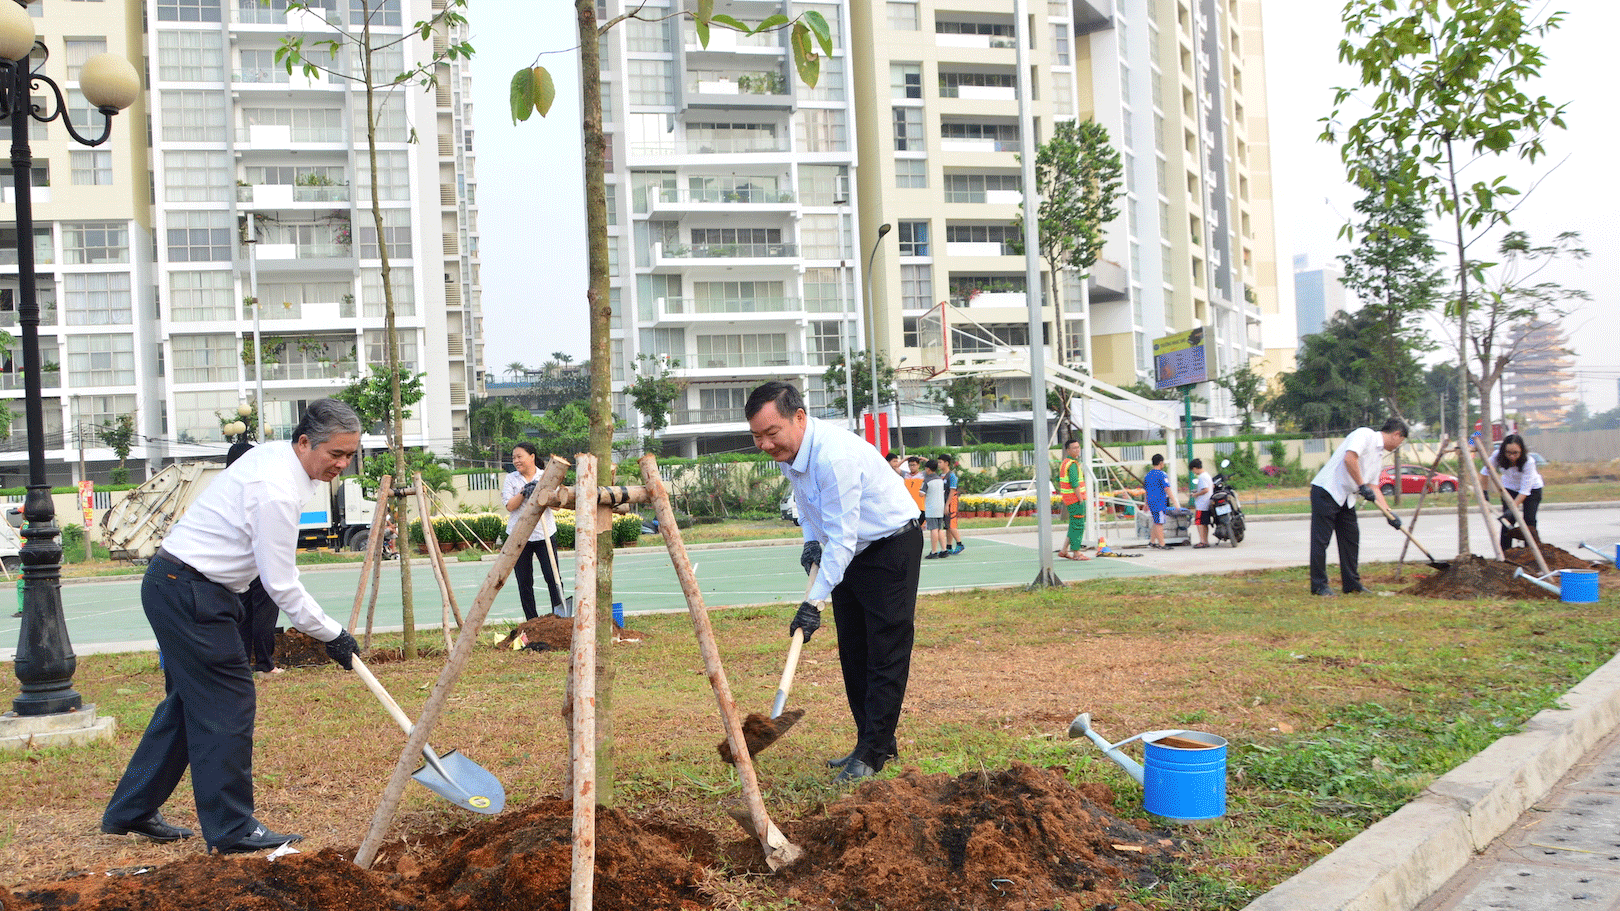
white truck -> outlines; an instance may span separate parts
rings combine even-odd
[[[170,464],[102,514],[101,523],[101,542],[107,547],[112,558],[143,562],[155,554],[165,534],[216,476],[225,470],[221,462],[202,461]],[[358,479],[349,475],[322,487],[300,511],[299,547],[346,547],[360,550],[367,545],[374,503],[363,496]]]

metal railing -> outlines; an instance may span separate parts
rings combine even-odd
[[[802,309],[800,299],[791,298],[739,300],[732,299],[720,300],[703,300],[688,298],[658,298],[660,312],[665,315],[727,314],[746,313],[774,313],[797,312]]]

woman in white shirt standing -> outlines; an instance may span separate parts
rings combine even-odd
[[[1544,483],[1521,435],[1514,433],[1506,436],[1492,459],[1507,495],[1513,499],[1530,534],[1538,540],[1536,519],[1542,497]],[[1504,502],[1503,507],[1503,526],[1500,532],[1500,543],[1504,552],[1513,546],[1515,525],[1510,511]],[[1488,468],[1481,468],[1481,475],[1488,473]]]
[[[547,584],[554,613],[564,603],[556,558],[556,523],[551,508],[546,508],[541,515],[514,567],[514,573],[521,604],[526,619],[538,618],[534,590],[534,575],[531,559],[538,560]],[[515,470],[507,475],[500,490],[509,514],[507,532],[511,533],[518,514],[540,475],[537,447],[533,443],[521,442],[516,444],[512,452],[512,460]]]

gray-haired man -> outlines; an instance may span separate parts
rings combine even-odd
[[[107,834],[135,834],[159,842],[191,837],[191,830],[166,823],[159,812],[190,765],[199,822],[211,851],[239,853],[279,847],[303,836],[272,832],[254,818],[252,756],[256,695],[250,667],[237,626],[244,609],[239,595],[255,577],[296,628],[325,643],[328,654],[347,670],[357,649],[354,638],[323,611],[301,583],[295,561],[300,511],[319,486],[339,476],[359,448],[360,422],[351,408],[340,402],[325,398],[311,404],[289,441],[270,442],[252,449],[205,490],[168,534],[146,572],[141,589],[142,605],[164,658],[166,697],[158,706],[105,811],[100,829]]]

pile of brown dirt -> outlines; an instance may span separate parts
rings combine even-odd
[[[1494,598],[1518,600],[1553,599],[1557,596],[1526,580],[1513,577],[1518,565],[1469,554],[1453,558],[1448,569],[1437,572],[1402,590],[1405,594],[1457,600],[1473,600],[1481,598]]]
[[[828,902],[839,909],[1048,909],[1087,911],[1097,908],[1140,908],[1126,896],[1136,887],[1151,884],[1176,848],[1165,833],[1150,831],[1145,821],[1123,821],[1106,809],[1114,795],[1102,785],[1079,791],[1056,772],[1015,763],[1010,769],[970,773],[959,776],[925,775],[911,769],[894,779],[864,783],[852,797],[827,806],[824,816],[786,833],[806,850],[806,857],[788,871],[788,894],[810,908]]]
[[[549,614],[522,622],[504,639],[494,647],[499,649],[527,648],[537,643],[541,646],[535,650],[557,650],[567,652],[571,647],[573,620]],[[517,644],[521,639],[523,644]]]
[[[277,629],[273,659],[276,667],[312,667],[330,663],[331,659],[326,653],[323,643],[295,629]]]
[[[687,911],[734,906],[745,896],[853,911],[936,911],[943,908],[975,908],[983,911],[1141,909],[1127,896],[1173,862],[1176,848],[1166,834],[1110,814],[1111,792],[1099,785],[1076,789],[1057,772],[1015,763],[1013,768],[951,777],[908,770],[896,779],[872,782],[823,808],[818,818],[786,823],[784,832],[806,855],[778,877],[762,879],[764,855],[751,839],[722,843],[707,831],[654,817],[636,819],[618,810],[598,810],[593,907],[602,911]],[[205,856],[156,867],[91,874],[0,895],[2,911],[189,911],[196,908],[273,911],[291,908],[351,909],[355,911],[562,911],[568,907],[571,859],[571,807],[552,798],[475,825],[456,838],[386,846],[374,871],[360,870],[334,849],[278,859]]]
[[[1598,569],[1601,573],[1613,568],[1599,561],[1589,560],[1542,541],[1539,548],[1549,570],[1572,569]],[[1504,552],[1504,561],[1522,567],[1528,572],[1539,575],[1539,569],[1532,551],[1527,547],[1514,547]]]

